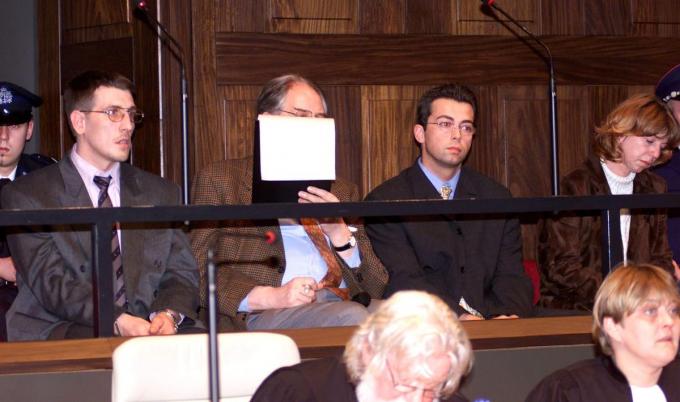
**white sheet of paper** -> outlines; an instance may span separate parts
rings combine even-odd
[[[267,115],[258,116],[259,124],[261,173],[263,181],[316,180],[335,180],[335,131],[334,118],[309,118]]]

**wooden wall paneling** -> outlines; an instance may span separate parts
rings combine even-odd
[[[499,13],[496,14],[502,23],[495,18],[493,13],[483,8],[480,2],[467,0],[455,0],[455,8],[453,11],[453,19],[455,22],[453,33],[460,35],[489,35],[512,36],[512,31],[520,32],[518,29],[510,25],[506,18]],[[541,35],[540,16],[540,0],[505,0],[501,7],[509,14],[519,21],[532,32],[537,35]]]
[[[336,0],[328,2],[323,2],[315,0],[270,0],[270,13],[271,17],[266,28],[268,32],[284,32],[312,34],[316,33],[327,34],[333,33],[338,34],[357,33],[358,29],[357,16],[358,9],[357,0]]]
[[[329,112],[335,119],[336,139],[336,175],[358,185],[363,196],[362,163],[362,121],[361,98],[361,90],[359,86],[324,86],[322,88],[328,104]]]
[[[89,41],[62,46],[61,53],[61,81],[63,85],[76,76],[84,71],[94,69],[111,71],[115,71],[131,79],[134,79],[133,62],[133,49],[134,43],[131,37],[98,41]]]
[[[514,196],[526,197],[539,196],[546,196],[550,194],[550,166],[549,155],[550,145],[547,97],[545,86],[503,86],[498,89],[499,107],[499,119],[498,124],[501,137],[506,141],[507,153],[507,185]]]
[[[204,146],[216,148],[222,151],[217,159],[204,159],[197,162],[204,166],[211,162],[216,160],[248,157],[253,155],[253,149],[255,122],[257,118],[256,109],[256,100],[261,88],[257,86],[224,86],[218,88],[221,104],[220,114],[221,126],[226,127],[225,132],[215,132]]]
[[[585,35],[585,13],[584,15],[585,6],[584,2],[595,1],[593,0],[542,0],[540,4],[541,8],[542,26],[542,35]]]
[[[334,85],[417,85],[437,83],[456,80],[472,85],[530,85],[547,80],[547,70],[544,62],[526,44],[514,37],[488,36],[399,35],[312,35],[229,33],[217,33],[215,38],[217,82],[224,85],[261,83],[286,71],[295,71],[323,84]],[[559,85],[620,84],[653,84],[669,67],[677,63],[676,54],[680,54],[680,41],[667,38],[551,36],[544,38],[554,54]]]
[[[587,0],[584,4],[585,26],[585,35],[615,35],[619,36],[626,35],[630,35],[632,31],[631,14],[631,1],[615,0]]]
[[[68,45],[117,39],[129,38],[133,36],[132,28],[132,24],[128,23],[120,23],[118,24],[107,25],[96,27],[89,27],[66,30],[62,32],[62,45]]]
[[[465,164],[470,167],[492,178],[507,187],[507,157],[507,142],[503,135],[499,119],[500,112],[498,98],[498,86],[480,86],[478,87],[470,87],[476,95],[478,103],[476,119],[477,129],[470,152]]]
[[[415,114],[417,99],[430,87],[426,86],[363,86],[361,90],[362,108],[362,117],[363,189],[366,194],[386,180],[396,175],[402,170],[411,165],[420,153],[413,137],[412,130],[415,120]]]
[[[215,13],[216,17],[215,24],[215,30],[219,32],[265,32],[265,23],[267,19],[268,12],[267,7],[269,3],[267,0],[215,0]]]
[[[680,37],[680,12],[678,12],[678,2],[675,0],[632,0],[632,17],[633,31],[635,35],[644,36],[671,37]]]
[[[191,163],[194,174],[207,163],[224,158],[222,148],[215,146],[214,140],[215,136],[222,137],[226,135],[220,104],[216,80],[215,26],[216,10],[214,0],[192,0],[192,12],[193,30],[192,34],[193,84],[193,93],[192,112],[193,128],[191,138]]]
[[[161,68],[162,66],[160,97],[161,106],[160,133],[160,174],[167,179],[181,185],[182,179],[181,159],[182,155],[181,148],[182,125],[181,108],[180,64],[164,44],[161,48]],[[193,126],[191,118],[192,111],[191,104],[193,100],[192,89],[191,37],[192,27],[190,2],[182,0],[166,0],[160,2],[160,20],[181,45],[184,53],[189,99],[188,97],[189,120],[188,124],[189,144],[191,145]],[[190,168],[190,182],[192,180]]]
[[[591,107],[588,88],[584,86],[561,86],[557,88],[558,94],[558,155],[559,159],[558,178],[563,177],[582,163],[589,152],[592,128],[589,118]]]
[[[119,23],[126,24],[130,22],[130,1],[126,0],[111,0],[103,1],[81,0],[67,0],[59,2],[62,4],[61,13],[63,29],[67,30],[80,28],[97,27]]]
[[[358,6],[359,24],[358,31],[362,34],[397,34],[404,33],[405,29],[405,21],[409,13],[406,9],[406,4],[407,0],[360,0]]]
[[[406,0],[407,7],[406,12],[406,32],[410,34],[448,34],[452,32],[454,24],[453,2],[449,0]]]
[[[132,43],[132,75],[128,77],[133,80],[136,88],[135,103],[145,112],[145,118],[142,124],[138,125],[135,129],[134,143],[130,158],[130,163],[143,170],[160,175],[161,171],[161,159],[160,120],[158,56],[158,42],[153,30],[147,23],[135,17],[132,21],[133,32]],[[156,1],[146,1],[150,15],[156,15]]]
[[[38,0],[37,6],[38,70],[38,94],[43,98],[44,104],[39,108],[40,118],[40,152],[58,159],[62,157],[63,141],[65,136],[71,136],[63,123],[62,112],[60,68],[61,50],[60,44],[61,30],[59,16],[60,2],[52,0]]]
[[[588,117],[588,124],[592,134],[592,129],[597,126],[603,123],[604,120],[617,104],[624,100],[629,96],[627,86],[609,86],[593,85],[588,87],[588,92],[590,107]]]

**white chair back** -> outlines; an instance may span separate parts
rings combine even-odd
[[[162,401],[185,402],[209,401],[208,345],[208,337],[204,334],[190,335],[160,336],[132,338],[116,348],[113,357],[112,402],[158,402]],[[278,368],[299,363],[300,359],[298,348],[292,339],[284,335],[269,333],[243,333],[218,334],[220,388],[220,400],[232,402],[249,401],[257,388],[266,377]]]

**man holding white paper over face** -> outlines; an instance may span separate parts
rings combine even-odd
[[[356,325],[366,318],[370,301],[381,297],[387,280],[386,270],[374,254],[361,224],[342,218],[310,219],[286,219],[274,221],[246,221],[204,224],[191,231],[192,247],[201,271],[201,303],[204,308],[207,304],[205,286],[207,249],[213,246],[218,267],[218,313],[220,329],[261,329]],[[357,186],[335,176],[335,137],[333,120],[328,118],[326,101],[317,85],[299,75],[285,75],[272,80],[265,85],[257,100],[259,130],[256,137],[255,158],[237,159],[215,162],[197,175],[193,188],[193,203],[215,205],[282,201],[306,203],[316,203],[360,200]]]

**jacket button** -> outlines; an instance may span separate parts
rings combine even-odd
[[[464,273],[465,269],[465,266],[461,266],[460,268],[460,272],[463,273]]]
[[[279,266],[277,270],[279,272],[277,273],[283,274],[285,270],[286,269],[282,266]]]
[[[84,265],[80,265],[80,266],[79,268],[82,273],[86,272],[85,271],[85,267]]]
[[[363,280],[363,275],[361,273],[357,273],[356,278],[358,282],[362,282]]]

